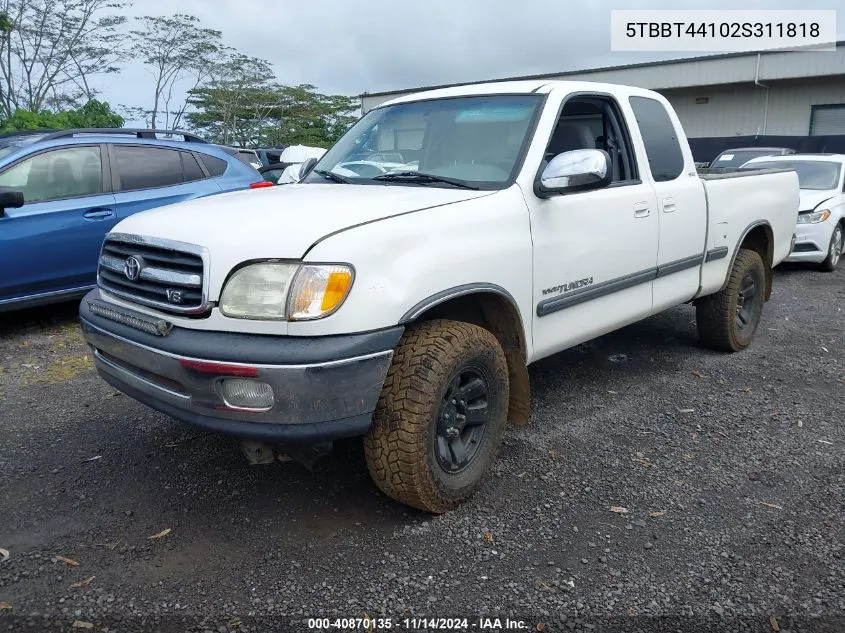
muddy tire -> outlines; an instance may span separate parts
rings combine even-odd
[[[826,258],[819,266],[820,270],[826,272],[834,272],[845,248],[845,230],[843,230],[843,224],[841,221],[834,229],[828,248],[828,254]]]
[[[725,288],[718,293],[705,297],[697,304],[696,311],[697,327],[700,339],[706,346],[720,351],[737,352],[746,348],[751,342],[760,322],[765,301],[766,275],[765,266],[759,254],[754,251],[742,249],[738,253]]]
[[[385,494],[402,503],[432,513],[442,513],[453,509],[473,494],[483,483],[496,457],[506,425],[509,394],[507,362],[500,344],[490,332],[478,326],[456,321],[438,320],[409,326],[396,348],[374,416],[373,424],[364,441],[366,462],[372,479]]]

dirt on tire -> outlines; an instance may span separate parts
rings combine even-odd
[[[742,351],[750,345],[761,319],[764,303],[765,265],[760,255],[756,251],[741,249],[736,257],[726,286],[719,292],[702,298],[696,305],[696,320],[699,338],[704,345],[713,349],[730,352]],[[755,274],[761,304],[756,321],[749,330],[740,330],[736,323],[737,303],[743,279],[750,273]]]
[[[372,479],[385,494],[407,505],[432,513],[442,513],[450,510],[472,495],[484,481],[495,458],[506,426],[509,394],[507,362],[502,348],[493,334],[481,327],[467,323],[447,320],[436,320],[413,325],[407,329],[395,351],[374,416],[373,425],[364,442],[366,462]],[[469,361],[480,362],[490,369],[492,396],[487,430],[472,472],[459,477],[451,476],[440,470],[433,456],[434,434],[439,403],[454,372]]]

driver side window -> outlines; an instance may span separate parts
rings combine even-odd
[[[101,158],[99,146],[78,146],[44,152],[23,160],[0,174],[0,186],[15,189],[23,193],[25,203],[39,202],[99,194],[103,191]]]
[[[579,95],[566,101],[562,109],[545,151],[542,169],[556,155],[569,151],[581,149],[598,149],[607,152],[611,158],[612,174],[612,183],[617,184],[637,182],[639,178],[634,154],[625,122],[618,105],[611,98],[598,95]]]

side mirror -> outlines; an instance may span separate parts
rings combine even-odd
[[[557,155],[547,164],[535,186],[535,193],[542,198],[547,198],[553,195],[602,188],[610,184],[612,177],[612,166],[609,154],[603,150],[589,149],[580,149],[566,152]]]
[[[0,188],[0,216],[4,215],[5,208],[18,208],[24,206],[24,197],[22,191],[5,188]]]
[[[317,163],[319,159],[311,157],[313,158],[309,158],[303,163],[299,172],[299,180],[303,179],[307,176]]]

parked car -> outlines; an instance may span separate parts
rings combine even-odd
[[[771,293],[772,271],[790,252],[799,205],[798,179],[794,171],[741,171],[698,177],[681,123],[668,100],[656,92],[618,85],[539,80],[462,86],[404,96],[369,111],[308,171],[303,184],[187,202],[166,212],[155,211],[125,219],[106,238],[100,271],[111,271],[125,261],[134,277],[105,275],[81,303],[81,324],[101,377],[124,393],[185,422],[255,442],[248,454],[273,457],[272,443],[295,452],[297,446],[361,435],[371,477],[389,497],[435,514],[456,507],[481,485],[492,466],[507,423],[527,424],[531,410],[528,364],[683,303],[695,303],[700,340],[709,347],[734,353],[750,346]],[[418,159],[417,170],[353,177],[334,171],[356,154],[382,154],[390,147],[399,163]],[[149,268],[172,281],[165,288],[135,270],[133,262],[164,252]]]
[[[180,201],[249,187],[260,180],[254,170],[198,137],[186,133],[120,129],[90,130],[56,131],[13,135],[0,138],[0,235],[0,311],[60,301],[82,295],[96,284],[98,256],[105,234],[122,219],[138,212]],[[157,138],[164,134],[182,137],[182,141]]]
[[[310,160],[317,160],[327,151],[322,148],[297,145],[286,148],[279,157],[279,161],[264,167],[259,170],[265,180],[274,184],[289,184],[298,182],[303,165]]]
[[[299,181],[302,174],[302,167],[307,163],[317,161],[326,153],[326,149],[322,148],[300,145],[295,145],[285,149],[281,156],[280,163],[285,164],[286,167],[278,181],[278,184],[291,184]]]
[[[760,147],[748,147],[746,148],[738,148],[726,150],[720,153],[707,167],[712,168],[735,168],[739,167],[751,159],[766,156],[778,156],[794,154],[795,150],[788,148]]]
[[[832,272],[840,261],[845,239],[845,154],[795,154],[786,156],[755,158],[743,165],[742,169],[765,169],[769,168],[790,169],[796,171],[800,188],[800,208],[797,225],[795,245],[786,261],[818,263],[823,271]]]
[[[289,164],[276,162],[263,167],[259,171],[264,180],[273,184],[278,184],[279,179],[282,175]]]
[[[255,150],[258,157],[261,162],[263,167],[266,167],[272,164],[280,162],[281,153],[285,150],[283,146],[278,148],[260,148]]]
[[[218,145],[218,147],[227,153],[235,157],[242,162],[252,167],[253,169],[258,170],[264,166],[256,151],[251,149]]]

